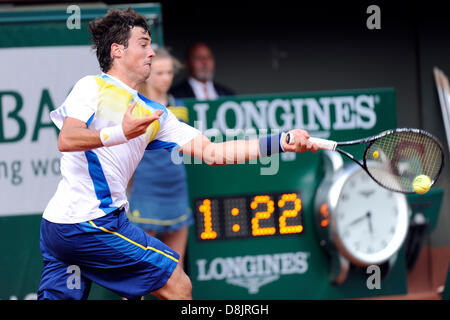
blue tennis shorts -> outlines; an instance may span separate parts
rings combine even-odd
[[[143,230],[129,222],[124,210],[117,210],[105,216],[91,221],[74,224],[58,224],[42,219],[41,226],[40,246],[43,259],[43,267],[38,294],[38,299],[66,300],[71,299],[87,299],[92,281],[128,299],[137,299],[164,286],[173,272],[179,260],[179,254],[157,239],[150,236]]]

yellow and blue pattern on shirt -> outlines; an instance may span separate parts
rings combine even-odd
[[[188,111],[187,107],[183,106],[168,106],[167,109],[171,111],[177,118],[185,123],[189,123]]]
[[[164,121],[167,116],[167,111],[164,106],[148,99],[135,91],[128,89],[121,83],[105,74],[100,77],[95,75],[94,79],[97,85],[97,108],[95,113],[88,122],[88,127],[93,120],[95,122],[94,127],[98,129],[105,126],[120,124],[126,111],[131,104],[136,100],[136,105],[132,112],[132,116],[138,118],[143,118],[152,114],[155,110],[159,109],[165,111],[159,120],[152,122],[148,127],[145,133],[140,138],[145,140],[146,145],[153,141],[161,127],[160,121]],[[109,182],[98,154],[92,150],[85,151],[90,176],[93,182],[94,189],[96,196],[99,201],[99,208],[107,214],[119,208],[112,203],[114,203],[112,196]]]
[[[106,75],[99,77],[94,77],[98,86],[98,104],[95,118],[102,119],[118,123],[122,122],[123,116],[129,106],[136,100],[136,106],[132,112],[132,116],[138,118],[150,117],[155,110],[161,110],[165,111],[159,120],[152,122],[148,127],[144,136],[144,137],[148,145],[153,140],[160,129],[161,125],[160,121],[164,121],[167,116],[166,107],[156,102],[150,100],[138,93],[134,94],[119,86],[121,85]]]

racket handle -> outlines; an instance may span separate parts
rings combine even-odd
[[[328,140],[319,138],[311,137],[310,136],[309,141],[315,144],[320,148],[318,149],[334,151],[336,149],[337,143],[336,141]],[[295,142],[294,136],[289,132],[287,133],[286,142],[289,144],[294,144]]]
[[[311,137],[310,136],[309,141],[315,144],[319,147],[319,149],[334,151],[336,149],[337,143],[336,141],[328,140],[319,138]]]

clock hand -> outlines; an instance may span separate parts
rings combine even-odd
[[[367,212],[367,215],[366,215],[368,219],[369,226],[369,230],[371,234],[372,236],[373,234],[373,227],[372,223],[371,214],[370,212]]]
[[[350,223],[349,223],[347,227],[354,225],[367,218],[367,214],[364,214],[364,215],[358,218],[357,218]]]
[[[365,197],[366,197],[366,198],[371,196],[375,191],[376,190],[371,190],[365,191],[361,190],[359,193]]]

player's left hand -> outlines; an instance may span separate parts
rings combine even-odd
[[[149,125],[154,121],[159,119],[163,112],[162,110],[155,110],[151,116],[147,115],[143,118],[137,118],[132,115],[133,110],[138,102],[134,101],[127,109],[124,115],[122,122],[122,126],[125,137],[129,140],[139,136],[145,133]]]
[[[300,129],[296,129],[288,131],[293,135],[295,143],[293,144],[289,144],[287,143],[285,138],[283,139],[282,144],[283,148],[285,152],[291,152],[302,153],[306,151],[310,151],[314,153],[319,149],[317,145],[309,141],[310,136],[309,135],[307,131]]]

